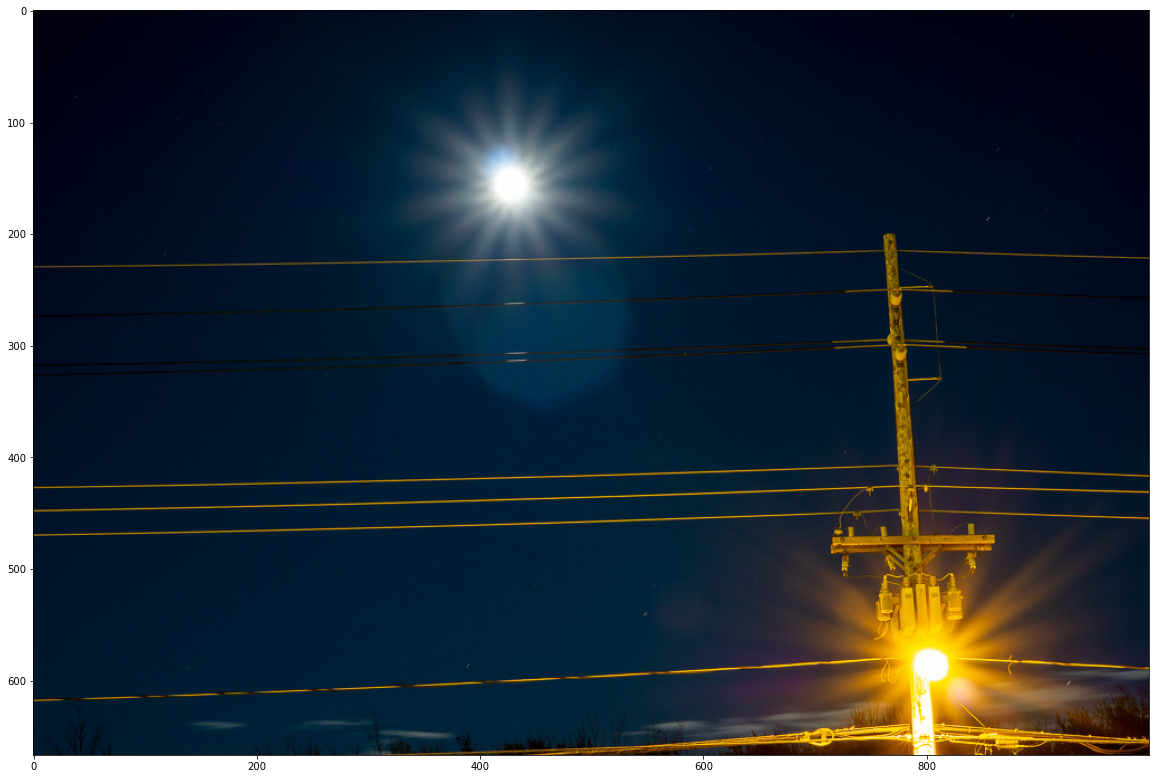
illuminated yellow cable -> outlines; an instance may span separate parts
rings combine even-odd
[[[33,509],[33,513],[67,513],[90,512],[145,511],[234,509],[328,507],[451,504],[544,501],[671,497],[812,492],[899,488],[896,484],[868,487],[834,487],[690,492],[577,496],[555,496],[419,500],[270,504],[181,506],[145,507],[100,507],[78,508]]]
[[[1006,256],[1027,257],[1077,258],[1082,259],[1123,259],[1146,260],[1150,257],[1130,256],[1075,255],[1067,254],[1045,254],[1023,253],[983,252],[928,250],[900,249],[898,253],[916,253],[962,255]]]
[[[1075,743],[1105,754],[1119,754],[1121,750],[1102,750],[1093,744],[1112,744],[1122,747],[1133,747],[1121,751],[1126,752],[1147,747],[1149,739],[1143,738],[1117,737],[1042,732],[948,724],[935,724],[937,737],[954,743],[992,745],[997,737],[1007,737],[1019,742],[1025,741],[1041,743],[1017,743],[1012,749],[1032,748],[1047,743]]]
[[[766,670],[818,666],[841,665],[894,660],[899,658],[862,658],[852,659],[709,668],[585,675],[489,680],[478,680],[430,683],[377,685],[368,686],[242,691],[81,697],[39,698],[32,702],[42,702],[118,700],[156,698],[176,698],[284,694],[314,692],[369,691],[373,690],[438,688],[498,684],[512,684],[559,681],[628,678],[651,676],[691,675],[744,670]]]
[[[1141,478],[1149,478],[1149,474],[1090,472],[1018,469],[1002,468],[987,468],[937,465],[919,465],[918,468],[925,468],[934,471],[938,469],[1012,473],[1052,474],[1059,475],[1073,475]]]
[[[982,662],[997,663],[1005,665],[1019,664],[1045,665],[1071,667],[1116,669],[1133,670],[1151,670],[1146,666],[1141,667],[1125,665],[1100,664],[1029,660],[1016,660],[1009,658],[1002,659],[955,657],[952,661],[973,662]]]
[[[764,494],[795,493],[858,490],[897,489],[898,484],[860,487],[787,488],[773,489],[685,492],[576,496],[554,496],[378,501],[315,503],[204,505],[196,506],[95,507],[40,509],[33,509],[33,513],[76,513],[142,511],[241,509],[370,506],[452,504],[609,499]],[[1019,487],[1014,486],[936,485],[929,485],[934,489],[957,489],[1019,491],[1037,491],[1075,493],[1150,494],[1148,490]],[[1046,515],[1051,516],[1076,516],[1072,515]]]
[[[53,485],[35,486],[34,489],[78,489],[202,487],[320,485],[347,484],[396,483],[444,482],[451,481],[484,481],[631,477],[718,474],[787,472],[825,470],[889,468],[896,468],[896,464],[882,465],[834,466],[681,471],[540,475],[461,477],[409,478],[341,480],[280,481],[144,484],[84,485]]]
[[[492,523],[476,523],[429,525],[369,526],[240,529],[137,531],[51,533],[33,533],[34,537],[60,537],[225,534],[274,533],[376,530],[445,529],[610,524],[758,518],[777,518],[811,516],[836,516],[847,512],[830,511],[790,513],[620,519],[569,520]],[[938,510],[926,509],[922,513],[971,514],[1006,516],[1034,516],[1058,518],[1080,518],[1150,520],[1149,516],[1138,516],[1056,514],[1042,514],[986,511]],[[855,512],[859,514],[898,513],[898,509],[871,509]]]
[[[705,749],[735,746],[787,743],[802,743],[817,746],[824,746],[835,741],[858,740],[888,740],[901,739],[910,728],[906,725],[853,727],[784,734],[713,739],[682,742],[603,747],[559,747],[542,749],[498,750],[467,752],[421,752],[419,756],[481,755],[618,755],[697,751]]]
[[[1123,494],[1149,494],[1148,490],[1093,489],[1081,488],[1060,488],[991,486],[949,485],[938,484],[936,485],[926,485],[933,489],[966,489],[989,490],[1024,491],[1066,492],[1077,493],[1100,493]]]
[[[131,264],[51,265],[34,266],[34,269],[124,268],[230,267],[288,266],[431,264],[491,262],[522,262],[647,259],[710,258],[739,257],[788,256],[866,253],[878,253],[878,249],[860,250],[809,251],[736,253],[611,256],[567,257],[439,259],[429,260],[328,261],[279,262],[213,263]]]
[[[576,525],[603,524],[615,524],[758,518],[779,518],[809,516],[836,516],[841,512],[818,512],[672,517],[617,519],[566,520],[550,520],[540,521],[427,525],[368,526],[284,528],[186,530],[51,533],[35,533],[33,537],[131,536],[140,535],[185,535],[312,532],[373,530],[446,529]],[[876,513],[897,513],[897,509],[870,509],[857,512],[861,514]]]
[[[1019,516],[1062,518],[1107,519],[1142,520],[1148,521],[1151,517],[1143,516],[1097,515],[1065,514],[1041,513],[1012,512],[932,509],[920,509],[921,513],[967,514],[974,515]]]
[[[599,478],[758,473],[795,472],[825,470],[896,468],[895,464],[876,465],[794,467],[790,468],[767,468],[649,472],[497,476],[326,480],[183,483],[87,485],[49,485],[33,486],[36,490],[68,489],[188,488],[203,487],[274,486],[436,482]],[[1139,478],[1150,478],[1146,474],[1064,471],[929,465],[919,465],[915,467],[935,471],[939,469],[1007,473],[1021,473]]]

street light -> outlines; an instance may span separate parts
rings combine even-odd
[[[924,649],[915,654],[913,662],[919,673],[930,681],[939,681],[946,677],[949,666],[947,658],[942,652],[934,649]]]
[[[946,677],[948,670],[948,660],[942,652],[934,649],[923,649],[914,655],[911,666],[912,736],[914,755],[935,756],[934,728],[930,684]]]

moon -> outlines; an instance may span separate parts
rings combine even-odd
[[[524,199],[529,189],[527,177],[523,171],[517,166],[506,166],[497,171],[493,177],[493,184],[494,190],[499,199],[507,203],[515,203]]]

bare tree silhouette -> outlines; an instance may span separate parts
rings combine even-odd
[[[73,718],[67,723],[65,735],[59,743],[52,735],[48,735],[48,742],[51,752],[60,755],[92,755],[97,754],[112,755],[111,741],[104,742],[105,728],[102,722],[92,720],[84,709],[83,705],[77,704]]]

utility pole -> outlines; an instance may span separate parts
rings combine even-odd
[[[916,489],[915,461],[907,361],[907,353],[901,307],[902,295],[899,279],[898,254],[896,236],[889,233],[884,236],[884,249],[886,270],[889,324],[888,342],[891,354],[898,457],[898,475],[900,494],[900,514],[903,536],[919,537],[919,519]],[[911,577],[921,571],[922,563],[921,549],[918,545],[905,544],[903,548],[904,558],[904,576]]]
[[[924,567],[942,551],[965,551],[968,568],[974,572],[977,553],[990,550],[995,540],[993,535],[975,535],[973,524],[969,524],[967,535],[920,535],[920,529],[906,344],[901,307],[903,292],[899,279],[898,252],[895,234],[885,234],[884,247],[889,325],[888,344],[890,348],[894,394],[901,535],[891,536],[886,527],[881,527],[879,536],[854,536],[854,525],[848,527],[845,537],[842,528],[835,530],[830,552],[842,555],[842,574],[848,577],[850,553],[882,553],[891,573],[883,575],[876,606],[881,636],[888,630],[914,655],[917,641],[937,641],[946,626],[949,630],[962,616],[962,592],[957,588],[954,574],[948,573],[938,577],[926,574]],[[929,679],[923,675],[913,660],[911,678],[912,739],[915,755],[935,755]],[[893,599],[887,578],[902,580],[898,599]],[[938,580],[947,580],[951,587],[942,595]]]

